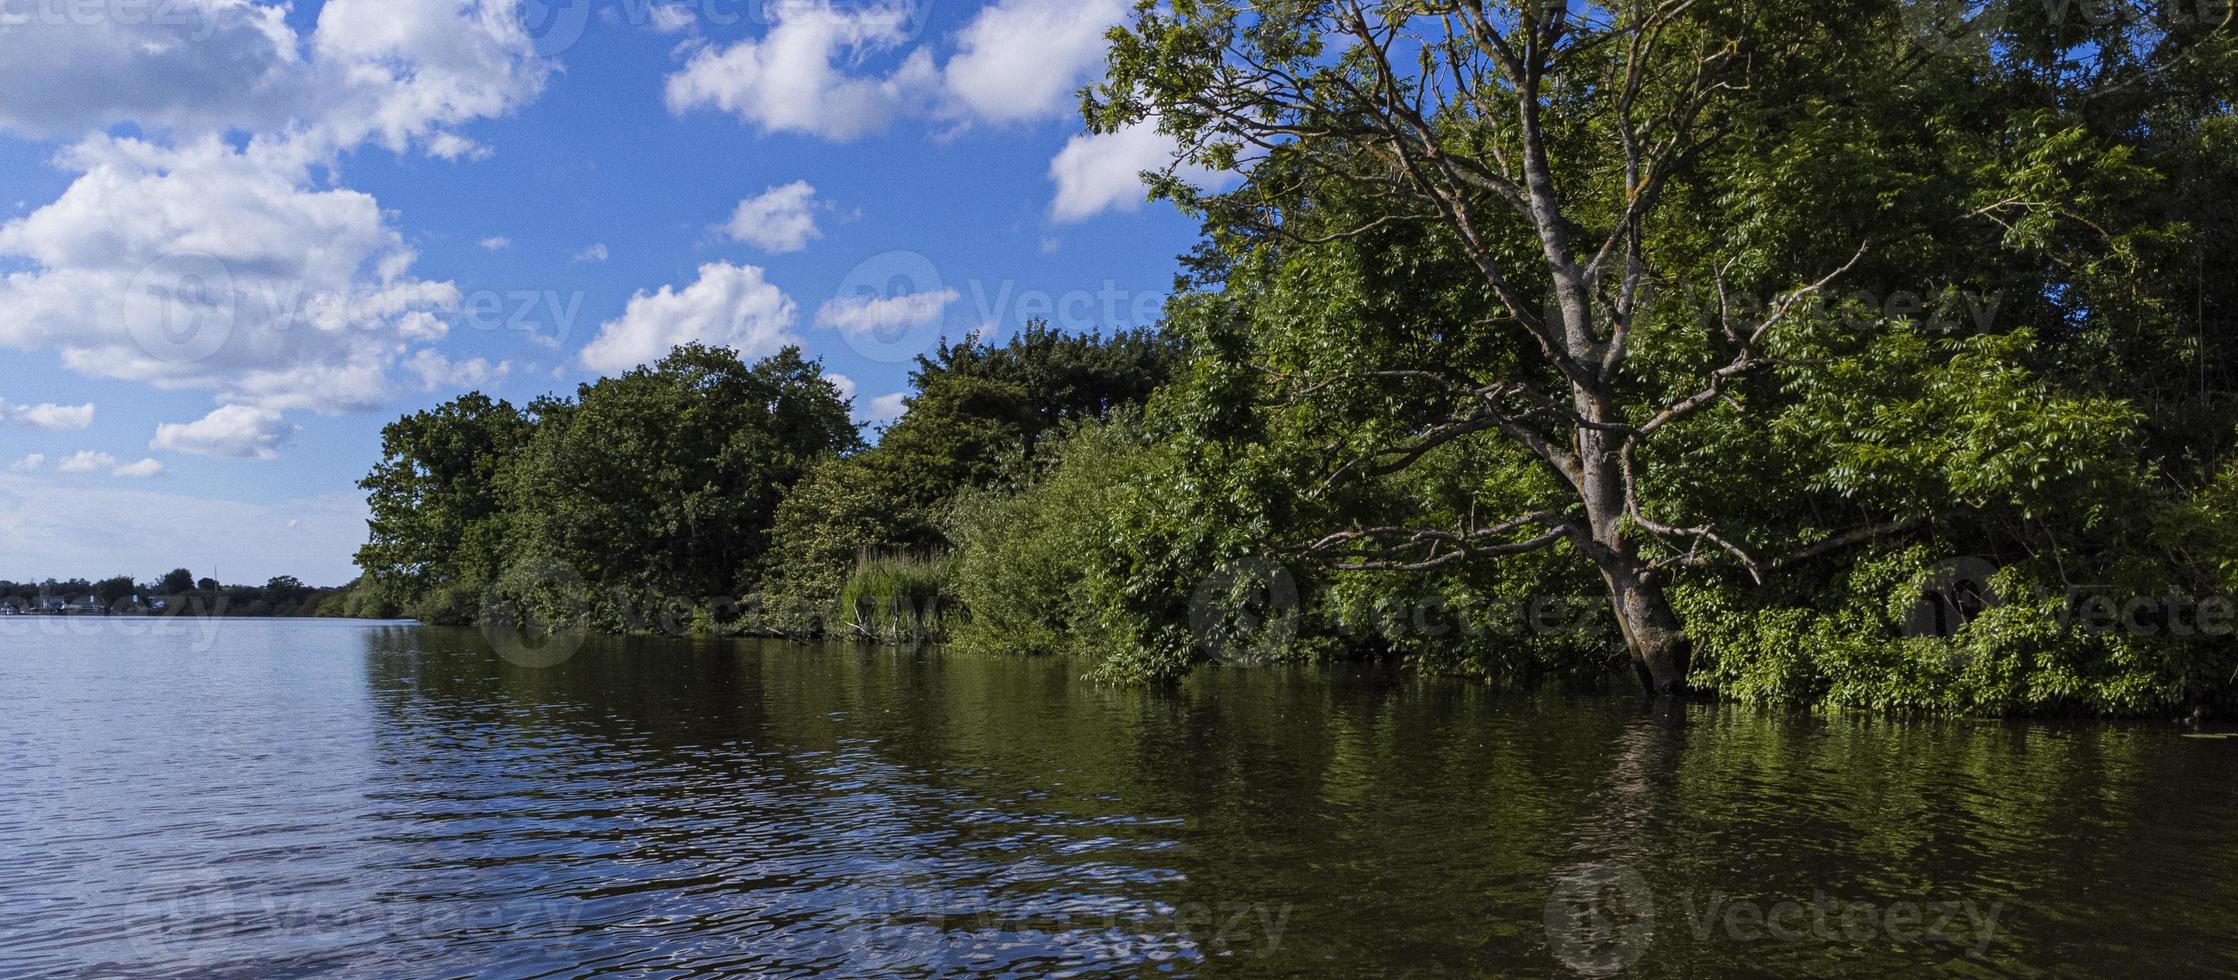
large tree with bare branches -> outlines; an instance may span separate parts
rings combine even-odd
[[[1249,370],[1224,389],[1256,403],[1245,439],[1292,442],[1322,468],[1286,508],[1307,533],[1269,543],[1337,570],[1421,572],[1557,549],[1591,566],[1644,684],[1658,694],[1685,691],[1694,644],[1669,591],[1682,575],[1714,573],[1753,583],[1924,527],[1952,507],[2029,509],[2059,478],[2099,479],[2133,419],[2098,392],[2044,389],[2030,370],[2032,328],[2072,329],[2075,296],[2102,284],[2137,230],[2091,222],[2089,184],[2128,179],[2094,161],[2086,179],[2024,183],[2016,168],[2066,133],[2056,97],[1974,99],[2013,45],[1983,25],[1922,15],[1916,3],[1837,5],[1709,0],[1483,3],[1466,0],[1181,0],[1144,6],[1114,41],[1110,76],[1086,100],[1093,127],[1155,126],[1179,143],[1183,164],[1160,177],[1159,190],[1207,219],[1196,316],[1236,321],[1235,343],[1210,355]],[[1511,466],[1504,484],[1471,490],[1442,508],[1353,506],[1388,480],[1461,453]],[[1205,171],[1233,173],[1241,186],[1218,194],[1194,188]],[[1959,341],[1940,316],[1971,302],[1975,316]],[[1899,407],[1920,427],[1967,428],[1974,435],[1905,431]],[[2131,75],[2167,68],[2168,55],[2145,53]],[[1854,412],[1855,434],[1827,427]],[[2005,316],[1979,315],[1995,296]]]

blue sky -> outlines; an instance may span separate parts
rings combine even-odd
[[[839,0],[331,0],[281,7],[244,0],[12,0],[0,4],[0,223],[0,578],[151,575],[176,565],[241,583],[289,573],[323,585],[348,581],[365,511],[354,483],[376,459],[381,424],[475,387],[519,402],[630,367],[683,338],[726,344],[754,356],[795,341],[852,384],[858,416],[873,424],[897,410],[910,358],[944,335],[1012,331],[1034,315],[1080,331],[1150,323],[1195,229],[1166,205],[1144,205],[1134,173],[1169,161],[1172,148],[1150,131],[1084,137],[1072,92],[1101,68],[1101,29],[1125,16],[1124,0],[1002,0],[989,4]]]

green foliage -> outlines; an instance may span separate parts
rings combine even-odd
[[[949,547],[948,510],[959,493],[1007,482],[1018,467],[1029,465],[1046,435],[1066,425],[1098,419],[1115,408],[1137,404],[1166,379],[1176,352],[1157,334],[1139,331],[1102,335],[1061,335],[1038,321],[999,347],[974,338],[920,358],[912,378],[916,387],[903,416],[885,429],[875,448],[821,465],[779,505],[772,539],[776,547],[758,592],[764,626],[788,633],[814,633],[832,620],[839,589],[864,551],[932,552]]]
[[[359,485],[368,493],[370,541],[357,553],[358,564],[383,601],[429,623],[471,622],[483,591],[502,561],[509,516],[502,480],[531,433],[533,423],[509,403],[472,392],[434,409],[407,416],[383,428],[383,459]]]
[[[649,605],[743,595],[768,548],[768,532],[781,497],[821,459],[860,446],[846,403],[820,368],[791,347],[749,366],[725,349],[686,344],[653,365],[581,386],[573,400],[541,399],[524,412],[476,393],[392,424],[384,430],[384,459],[364,481],[372,506],[371,539],[358,558],[383,603],[430,622],[469,622],[480,616],[485,603],[515,592],[547,606],[570,592],[564,606],[531,610],[550,618],[582,618],[613,630],[631,630],[643,622]],[[522,569],[546,569],[565,578],[573,588],[502,589],[502,583],[540,576]]]
[[[965,492],[953,508],[949,533],[957,548],[951,587],[968,614],[958,625],[952,638],[961,647],[996,653],[1030,655],[1099,653],[1094,588],[1114,559],[1109,543],[1115,490],[1130,485],[1150,464],[1154,449],[1146,439],[1137,413],[1121,410],[1106,423],[1078,425],[1053,438],[1029,484],[1011,493],[999,488]]]
[[[669,598],[692,602],[744,594],[750,583],[741,573],[758,566],[769,545],[768,532],[781,496],[820,458],[858,445],[845,401],[819,368],[791,347],[749,367],[728,350],[687,345],[653,365],[582,386],[573,403],[539,406],[534,434],[508,478],[509,508],[515,520],[513,553],[574,569],[591,592],[590,615],[603,628],[628,629],[638,605]]]

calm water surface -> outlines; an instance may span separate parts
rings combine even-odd
[[[1080,682],[1078,663],[736,642],[595,641],[561,665],[533,670],[495,656],[475,632],[352,622],[15,621],[0,626],[0,975],[808,975],[1645,975],[2229,976],[2238,972],[2238,740],[2186,737],[2180,728],[1932,724],[1778,715],[1704,706],[1651,712],[1630,699],[1495,695],[1468,685],[1371,672],[1207,672],[1174,692],[1119,691]]]

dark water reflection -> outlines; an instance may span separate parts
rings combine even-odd
[[[398,626],[262,622],[156,629],[0,627],[0,975],[936,974],[1631,975],[2231,975],[2238,972],[2238,740],[2187,738],[2176,728],[1910,723],[1694,707],[1648,712],[1632,701],[1495,695],[1468,685],[1369,672],[1212,672],[1169,694],[1113,690],[1078,681],[1078,664],[750,643],[600,642],[553,669],[521,669],[488,653],[475,633]]]

